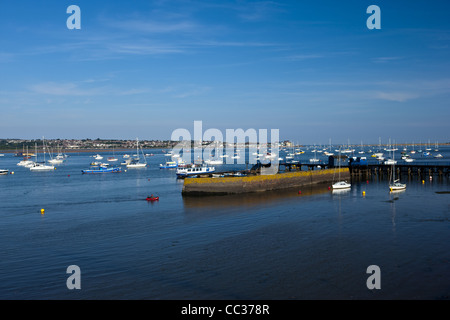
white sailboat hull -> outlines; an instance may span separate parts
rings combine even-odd
[[[63,162],[63,160],[59,159],[55,159],[57,158],[47,161],[52,164],[62,164]]]
[[[402,184],[398,183],[398,184],[391,185],[389,186],[390,190],[391,191],[395,191],[402,190],[406,189],[406,184]]]
[[[138,163],[136,164],[127,164],[127,168],[143,168],[147,166],[147,164],[143,163]]]
[[[31,167],[30,166],[30,171],[51,171],[55,169],[54,166],[42,165],[36,165]]]
[[[22,166],[26,167],[34,164],[34,162],[30,160],[23,160],[18,163],[17,164],[18,166]]]

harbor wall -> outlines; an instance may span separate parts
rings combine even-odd
[[[298,187],[323,183],[331,183],[338,180],[339,172],[342,180],[350,179],[350,174],[348,168],[327,169],[302,171],[280,173],[273,175],[259,175],[239,177],[209,177],[189,178],[185,179],[182,194],[187,195],[216,194],[234,194],[250,192],[259,192],[275,190],[279,190]]]

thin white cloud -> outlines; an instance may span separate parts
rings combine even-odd
[[[324,58],[326,56],[322,54],[299,54],[297,55],[291,55],[283,58],[283,60],[292,61],[300,61],[312,59]]]
[[[104,88],[83,88],[76,84],[72,82],[63,83],[47,82],[32,85],[30,88],[32,92],[40,94],[62,96],[87,96],[96,95],[104,93]]]
[[[164,33],[182,33],[189,32],[187,33],[197,32],[201,30],[201,26],[194,22],[190,21],[154,21],[132,20],[123,20],[121,21],[116,21],[108,22],[109,26],[129,32],[140,32],[148,34],[151,33],[155,33],[159,34]]]
[[[134,44],[124,43],[122,44],[116,43],[108,46],[109,51],[119,54],[136,55],[152,55],[174,53],[180,53],[186,50],[182,49],[184,48],[168,45],[146,44],[145,43],[141,44]]]
[[[187,98],[193,96],[197,96],[202,95],[210,91],[211,89],[210,87],[200,86],[190,86],[191,88],[182,89],[180,90],[181,92],[177,94],[174,95],[175,98]]]
[[[0,52],[0,63],[7,63],[13,61],[14,57],[14,54],[6,52]]]
[[[376,92],[374,96],[377,99],[399,102],[405,102],[410,100],[415,99],[420,97],[420,94],[409,92]]]
[[[385,63],[389,62],[403,59],[403,57],[377,57],[372,59],[372,61],[376,63]]]
[[[282,4],[274,1],[257,1],[255,2],[244,2],[240,5],[236,5],[233,9],[237,11],[237,16],[241,19],[245,21],[254,22],[263,20],[274,15],[274,13],[284,11],[282,8]]]

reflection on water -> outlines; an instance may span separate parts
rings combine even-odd
[[[404,189],[402,190],[393,190],[389,192],[389,198],[390,198],[389,202],[391,203],[390,208],[391,212],[392,230],[394,234],[396,230],[395,216],[396,218],[396,200],[399,200],[399,195],[405,192],[406,190]]]
[[[338,195],[349,194],[351,189],[352,188],[349,188],[345,189],[332,189],[332,194],[334,195]]]
[[[297,188],[291,188],[283,190],[259,192],[241,194],[219,195],[195,196],[183,195],[183,202],[185,209],[212,208],[223,208],[236,207],[245,208],[259,206],[266,206],[268,205],[295,199],[295,198],[316,195],[330,192],[327,185],[321,184]]]

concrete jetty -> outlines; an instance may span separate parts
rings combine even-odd
[[[334,169],[328,169],[288,172],[284,172],[271,175],[256,175],[224,177],[207,177],[185,178],[182,192],[184,195],[225,194],[235,194],[251,192],[260,192],[286,189],[319,184],[331,184],[337,181],[340,172],[340,176],[342,180],[350,179],[349,168]]]

